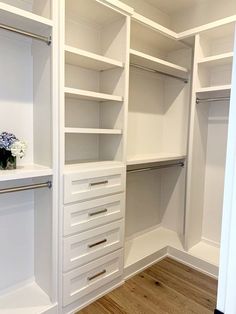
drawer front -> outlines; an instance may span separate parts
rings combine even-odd
[[[89,293],[110,282],[116,278],[122,275],[123,271],[123,250],[120,250],[105,256],[86,265],[79,268],[68,273],[63,275],[63,305],[65,306],[73,302],[78,300],[82,297]]]
[[[124,217],[124,209],[125,197],[124,193],[120,194],[117,194],[110,196],[89,201],[82,202],[71,205],[66,205],[64,208],[64,236],[85,231],[89,229],[98,227],[98,226],[106,224]]]
[[[116,250],[122,247],[123,243],[124,230],[123,225],[123,220],[115,222],[81,233],[64,239],[64,271],[67,271],[73,268],[80,266],[89,262],[104,255]]]
[[[67,204],[67,203],[79,201],[107,195],[124,191],[125,173],[125,167],[119,166],[120,167],[113,168],[103,169],[87,171],[83,171],[76,173],[72,173],[64,175],[64,203]]]

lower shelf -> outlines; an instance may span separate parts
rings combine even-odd
[[[28,284],[19,289],[15,290],[11,293],[9,293],[0,297],[0,313],[5,314],[40,314],[56,306],[56,304],[52,304],[47,294],[35,283]]]
[[[219,262],[220,248],[212,245],[210,245],[202,241],[201,241],[190,249],[188,253],[193,256],[210,263],[211,264],[217,266],[219,266]]]
[[[125,269],[139,262],[165,248],[168,246],[172,246],[180,250],[184,250],[180,239],[177,233],[173,231],[167,229],[160,227],[156,229],[145,233],[125,242]]]

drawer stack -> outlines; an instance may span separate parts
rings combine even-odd
[[[105,291],[108,283],[122,275],[123,269],[123,252],[124,226],[124,207],[125,169],[124,165],[120,164],[116,166],[105,166],[97,168],[80,168],[75,172],[69,172],[64,175],[64,226],[63,249],[63,305],[66,306],[76,301],[103,286]]]

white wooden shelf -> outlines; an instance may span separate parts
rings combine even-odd
[[[137,165],[151,163],[158,163],[172,161],[182,160],[186,158],[186,155],[173,155],[165,154],[167,155],[161,154],[157,154],[155,155],[135,155],[137,156],[128,157],[127,161],[127,165]]]
[[[149,68],[150,69],[168,74],[186,79],[188,78],[188,69],[155,57],[146,54],[139,51],[133,50],[135,49],[130,49],[130,60],[131,64],[135,64],[141,67]]]
[[[135,264],[165,248],[168,246],[170,246],[183,251],[183,247],[179,238],[176,232],[167,229],[162,227],[160,227],[150,231],[126,241],[125,246],[125,269],[131,267]]]
[[[12,180],[22,179],[33,178],[41,177],[45,176],[49,176],[53,174],[53,173],[52,169],[44,166],[33,164],[31,165],[26,165],[17,167],[17,169],[11,170],[0,170],[0,182]]]
[[[199,88],[196,90],[197,96],[198,97],[206,98],[223,97],[229,97],[230,95],[231,89],[231,85],[222,85],[218,86],[215,86]]]
[[[56,305],[53,305],[45,292],[35,283],[31,283],[24,286],[7,294],[0,297],[0,313],[9,314],[17,313],[18,314],[38,314],[46,312],[46,311],[54,308],[54,306],[56,310]]]
[[[15,7],[4,3],[0,2],[0,20],[1,24],[5,24],[5,25],[17,28],[28,32],[35,33],[39,35],[45,36],[45,33],[47,33],[53,25],[53,21],[35,14]]]
[[[92,128],[65,128],[65,133],[70,134],[108,134],[113,135],[111,134],[118,135],[122,134],[122,130],[118,129],[110,129]]]
[[[68,164],[67,163],[64,167],[64,173],[71,173],[83,170],[90,170],[94,168],[95,169],[104,167],[109,168],[123,167],[125,166],[124,163],[123,163],[119,161],[93,161],[89,162],[80,162]]]
[[[115,101],[122,102],[124,97],[112,95],[108,94],[95,92],[91,91],[84,90],[71,88],[65,87],[65,96],[69,98],[83,99],[87,100],[102,101]]]
[[[233,60],[233,52],[228,52],[230,53],[225,53],[223,54],[206,57],[201,59],[198,63],[200,66],[211,67],[219,66],[221,65],[232,64]]]
[[[102,71],[115,68],[122,68],[125,66],[122,62],[115,60],[96,54],[80,49],[76,48],[66,45],[65,48],[65,61],[66,63],[86,68],[98,71]]]

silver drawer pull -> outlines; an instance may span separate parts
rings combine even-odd
[[[93,182],[92,182],[88,185],[92,186],[90,187],[94,186],[106,184],[108,184],[108,180],[103,180],[105,181]]]
[[[89,281],[90,281],[106,273],[106,270],[104,270],[92,276],[87,278]]]
[[[88,245],[89,248],[92,248],[99,245],[107,242],[107,239],[104,239],[95,243],[91,244]]]
[[[102,210],[96,212],[90,213],[89,212],[89,216],[93,216],[103,213],[105,213],[109,210],[106,209],[104,209]]]

